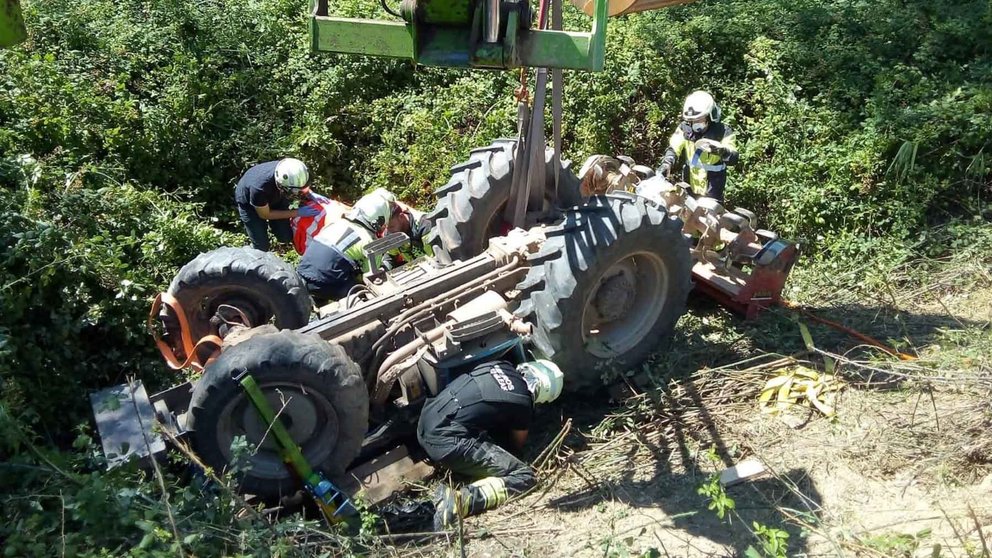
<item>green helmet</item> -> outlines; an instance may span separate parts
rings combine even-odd
[[[558,398],[563,390],[564,376],[560,368],[553,362],[543,359],[539,359],[531,362],[526,362],[517,366],[517,370],[522,374],[533,395],[535,403],[549,403]]]

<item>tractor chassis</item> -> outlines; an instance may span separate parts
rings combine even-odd
[[[441,267],[431,259],[418,260],[393,273],[367,276],[365,285],[372,296],[362,301],[343,301],[322,310],[328,315],[299,329],[300,334],[317,336],[344,349],[356,361],[370,365],[379,362],[378,373],[367,377],[372,393],[372,423],[358,456],[346,473],[329,480],[349,495],[361,490],[370,504],[387,498],[402,479],[418,480],[434,471],[429,465],[417,459],[399,442],[412,437],[421,405],[428,396],[436,395],[459,370],[481,360],[502,357],[521,362],[526,359],[521,338],[530,331],[524,323],[504,310],[508,301],[498,293],[512,293],[527,267],[524,263],[528,253],[536,252],[544,238],[541,227],[530,231],[514,230],[506,237],[493,239],[487,252],[467,261]],[[146,464],[166,451],[166,441],[187,437],[187,419],[196,383],[187,382],[149,396],[140,380],[92,393],[91,402],[109,468],[133,460]],[[376,342],[391,337],[390,356],[413,343],[423,354],[425,334],[431,340],[430,366],[397,366],[396,358],[376,359]],[[253,337],[278,331],[273,325],[231,328],[224,337],[224,352]],[[299,454],[299,450],[279,440],[280,452]],[[264,422],[272,426],[267,414],[258,409]],[[449,316],[443,325],[435,316]],[[245,391],[258,407],[250,389]]]

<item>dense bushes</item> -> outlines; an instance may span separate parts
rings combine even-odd
[[[0,430],[0,455],[33,462],[23,441],[66,447],[72,426],[86,419],[86,392],[134,374],[154,382],[164,374],[142,326],[150,295],[163,288],[175,270],[201,250],[242,241],[230,199],[233,182],[250,163],[293,153],[309,162],[320,190],[348,198],[369,187],[385,186],[426,205],[452,164],[466,157],[468,149],[514,132],[516,73],[415,68],[404,62],[312,53],[308,51],[303,0],[236,3],[122,0],[26,1],[30,43],[0,53],[0,385]],[[992,12],[982,1],[713,0],[610,22],[606,71],[595,75],[566,72],[564,154],[579,161],[595,152],[626,153],[645,163],[657,164],[686,93],[701,87],[715,92],[738,135],[743,161],[731,176],[729,200],[756,210],[781,233],[810,241],[810,254],[855,257],[921,236],[929,223],[988,212],[992,120]],[[377,3],[348,0],[335,7],[344,14],[378,15]],[[570,9],[566,25],[587,29],[588,20]],[[4,473],[4,491],[15,482],[43,482]],[[4,510],[25,518],[19,505]]]

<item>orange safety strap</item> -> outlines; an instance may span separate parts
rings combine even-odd
[[[197,371],[201,371],[216,358],[223,343],[222,339],[215,335],[207,335],[193,343],[186,315],[179,301],[173,296],[166,292],[156,296],[150,311],[147,324],[157,346],[170,368],[178,370],[191,366]],[[161,339],[159,332],[154,323],[160,309],[163,304],[169,308],[176,316],[179,322],[180,330],[180,341],[183,349],[187,356],[185,361],[180,361],[171,347]],[[198,355],[199,349],[211,343],[215,348],[205,362],[201,362]]]
[[[841,324],[816,315],[797,304],[783,298],[780,303],[787,308],[796,311],[813,320],[838,330],[854,337],[860,340],[904,361],[916,360],[918,357],[901,352],[885,344],[880,341]]]

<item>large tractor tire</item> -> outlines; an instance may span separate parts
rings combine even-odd
[[[549,237],[540,251],[531,256],[531,269],[517,288],[522,292],[522,302],[516,313],[533,324],[533,342],[539,353],[557,363],[566,375],[565,388],[572,391],[602,386],[601,375],[611,369],[625,370],[642,362],[661,341],[669,337],[682,314],[691,285],[691,262],[688,244],[682,233],[682,222],[642,198],[627,196],[597,196],[589,199],[586,205],[567,213],[563,222],[549,231]]]
[[[257,327],[273,321],[276,327],[282,329],[296,329],[308,323],[312,307],[308,292],[302,280],[291,266],[273,254],[246,247],[242,248],[221,248],[199,255],[180,270],[169,286],[168,293],[178,300],[186,314],[191,336],[194,342],[209,334],[216,334],[216,324],[210,324],[222,304],[238,309],[249,323],[243,325]]]
[[[342,349],[315,336],[286,330],[276,333],[255,336],[224,351],[218,359],[211,363],[195,386],[187,418],[192,446],[205,463],[217,471],[231,470],[233,456],[231,443],[242,435],[257,451],[247,453],[247,468],[237,471],[243,492],[256,495],[271,503],[293,494],[301,487],[281,458],[277,444],[237,379],[246,372],[252,376],[310,464],[332,477],[340,475],[359,453],[368,425],[368,395],[359,367]]]
[[[438,204],[427,218],[434,224],[427,238],[435,255],[444,263],[472,258],[487,249],[489,238],[503,236],[510,228],[503,218],[503,212],[510,195],[517,141],[510,139],[496,141],[488,147],[473,150],[468,161],[452,168],[449,182],[437,191]],[[550,207],[566,208],[579,204],[581,200],[579,180],[571,169],[569,161],[561,161],[557,196],[554,183],[553,150],[549,149],[545,151],[546,181],[544,196]]]

